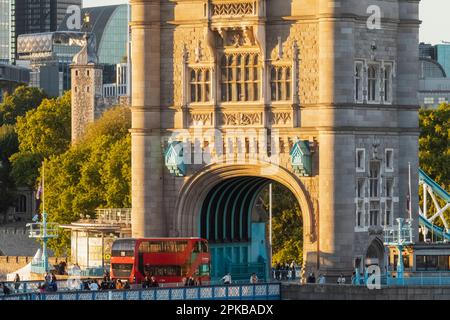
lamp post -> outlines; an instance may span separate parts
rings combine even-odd
[[[397,273],[397,279],[404,279],[404,272],[403,251],[404,247],[413,244],[412,231],[412,219],[408,219],[405,225],[405,219],[401,218],[397,218],[397,230],[385,230],[385,245],[388,246],[394,247],[398,250]]]
[[[30,232],[29,237],[39,239],[42,241],[42,255],[40,263],[38,267],[39,272],[35,273],[46,273],[49,271],[48,252],[47,248],[48,240],[53,238],[57,238],[57,225],[52,223],[49,224],[47,221],[47,213],[45,210],[45,163],[43,164],[42,177],[42,218],[41,222],[37,223],[27,224],[27,227],[30,227]]]

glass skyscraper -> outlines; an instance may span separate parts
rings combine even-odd
[[[58,27],[64,18],[68,7],[72,5],[82,6],[82,0],[0,0],[0,58],[1,62],[14,63],[16,56],[16,45],[18,36],[24,34],[39,33],[56,31]]]
[[[14,10],[14,0],[0,0],[0,63],[8,63],[12,60],[12,56],[15,55],[15,35]]]
[[[128,16],[128,5],[124,4],[125,5],[117,5],[96,7],[84,8],[82,11],[82,16],[89,15],[91,23],[87,31],[94,33],[97,43],[97,54],[101,64],[110,65],[114,65],[114,66],[123,62],[127,55],[128,31],[128,25],[129,21]],[[62,22],[58,30],[61,31],[79,31],[77,30],[68,30],[66,21],[68,18],[66,15],[66,19]]]
[[[450,75],[450,44],[439,44],[435,46],[436,55],[436,59],[438,62],[444,69],[447,76]]]

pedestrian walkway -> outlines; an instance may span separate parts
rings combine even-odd
[[[44,300],[48,301],[69,300],[280,300],[281,296],[281,287],[280,283],[265,283],[253,285],[249,284],[241,285],[237,284],[231,285],[217,285],[213,286],[161,288],[133,290],[91,291],[76,291],[78,292],[65,291],[53,293],[31,293],[6,295],[0,296],[0,300]]]

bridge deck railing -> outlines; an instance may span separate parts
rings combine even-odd
[[[17,294],[0,296],[0,300],[44,300],[48,301],[69,300],[161,300],[280,300],[280,283],[265,283],[261,284],[231,285],[188,287],[158,288],[149,289],[131,290],[93,291],[67,291],[51,293],[33,293]]]

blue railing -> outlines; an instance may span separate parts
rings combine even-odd
[[[411,274],[406,275],[402,278],[397,278],[390,275],[383,274],[380,279],[380,285],[389,287],[404,286],[450,286],[450,273],[428,273],[416,272]],[[353,280],[352,285],[360,285],[365,286],[368,280],[361,277],[359,283],[354,282]]]
[[[445,273],[441,274],[441,273],[434,275],[428,275],[425,273],[421,273],[413,275],[409,276],[406,276],[400,279],[391,277],[386,277],[386,285],[389,286],[450,286],[450,273]]]
[[[48,301],[69,300],[161,300],[281,300],[280,283],[266,283],[268,284],[244,285],[230,285],[174,288],[160,288],[140,290],[125,290],[103,291],[67,291],[52,293],[35,293],[17,294],[0,296],[0,300],[44,300]]]

